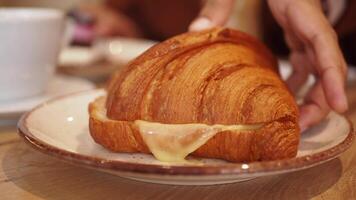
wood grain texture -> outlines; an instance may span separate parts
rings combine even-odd
[[[236,199],[281,199],[302,200],[306,199],[327,200],[343,200],[356,199],[356,143],[339,158],[316,167],[298,172],[261,178],[241,183],[213,186],[170,186],[144,183],[133,181],[99,172],[74,166],[35,151],[21,140],[17,134],[14,126],[10,127],[0,127],[0,199],[49,199],[53,200],[72,199],[86,199],[90,200],[113,199],[133,200],[148,199],[163,200],[200,199],[204,200],[215,199],[223,200]],[[350,110],[347,114],[355,124],[356,120],[356,83],[348,86],[348,94],[350,105]]]

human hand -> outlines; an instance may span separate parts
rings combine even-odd
[[[284,30],[286,41],[291,51],[290,56],[290,60],[294,70],[292,76],[286,81],[292,92],[296,92],[305,82],[310,73],[314,74],[317,80],[315,84],[308,93],[304,100],[304,104],[300,108],[300,125],[302,130],[322,120],[329,112],[330,108],[338,112],[345,112],[347,109],[347,101],[344,89],[344,84],[347,72],[347,67],[339,46],[336,34],[323,14],[319,0],[300,0],[296,1],[290,0],[269,0],[268,3],[273,15]]]
[[[100,4],[85,4],[80,6],[79,10],[82,12],[85,12],[93,16],[95,21],[94,25],[94,29],[95,35],[100,36],[113,36],[117,35],[131,37],[139,37],[143,35],[137,25],[129,18],[123,14],[116,10],[108,6]]]
[[[339,47],[336,34],[323,14],[319,0],[269,0],[268,4],[274,16],[283,29],[285,34],[285,38],[291,51],[290,58],[293,68],[293,73],[286,83],[294,93],[305,83],[310,73],[315,74],[317,81],[307,94],[300,108],[300,126],[302,131],[314,124],[322,120],[329,112],[330,108],[341,113],[347,111],[347,101],[344,89],[344,84],[346,77],[347,69],[346,64]],[[197,19],[193,21],[190,27],[191,32],[225,24],[230,14],[233,3],[233,0],[210,0],[205,6]]]
[[[227,21],[229,17],[232,12],[234,3],[235,0],[205,0],[205,1],[204,5],[199,14],[197,18],[191,23],[189,27],[189,31],[197,31],[207,29],[218,26],[223,26]]]

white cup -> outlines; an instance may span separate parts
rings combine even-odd
[[[59,52],[61,47],[64,25],[64,15],[60,10],[41,8],[0,8],[0,101],[17,100],[24,98],[38,95],[44,92],[48,82],[54,73],[57,62]]]

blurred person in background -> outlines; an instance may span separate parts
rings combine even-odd
[[[175,0],[171,1],[163,0],[108,0],[101,4],[84,4],[80,6],[79,10],[92,16],[94,22],[93,26],[95,34],[100,37],[105,36],[113,36],[117,35],[131,37],[143,37],[154,40],[163,40],[173,36],[187,31],[189,25],[199,12],[201,5],[200,0]]]
[[[91,23],[95,36],[102,37],[114,36],[141,37],[157,40],[162,40],[187,31],[196,31],[219,26],[225,26],[229,18],[233,14],[234,3],[248,2],[254,5],[252,13],[261,12],[261,15],[255,15],[257,19],[241,18],[239,22],[255,20],[260,22],[261,29],[252,34],[261,35],[269,47],[279,54],[289,54],[290,61],[293,67],[293,74],[286,82],[292,92],[296,92],[306,80],[309,74],[314,74],[318,80],[308,93],[304,100],[304,104],[300,108],[301,118],[300,125],[303,130],[316,123],[326,116],[331,109],[340,112],[345,112],[348,106],[344,89],[347,67],[342,53],[340,49],[337,34],[340,36],[340,40],[346,56],[351,63],[355,61],[355,54],[356,28],[355,22],[356,4],[354,0],[326,0],[322,1],[316,0],[271,0],[267,1],[251,0],[207,0],[203,1],[195,0],[108,0],[101,4],[93,5],[81,5],[79,11],[92,17]]]

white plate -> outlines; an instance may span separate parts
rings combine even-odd
[[[126,64],[135,58],[154,45],[156,42],[154,41],[142,39],[129,38],[117,37],[118,38],[114,38],[104,41],[102,41],[103,48],[105,52],[106,58],[113,63]]]
[[[143,154],[112,153],[95,143],[89,135],[87,105],[95,98],[104,94],[104,90],[93,90],[56,99],[39,106],[22,117],[19,123],[19,132],[30,145],[43,152],[58,157],[63,160],[120,176],[141,181],[166,184],[185,185],[205,185],[238,182],[258,177],[289,172],[308,168],[323,163],[336,157],[350,146],[354,137],[351,123],[344,117],[335,113],[331,113],[328,118],[307,132],[303,134],[297,157],[292,159],[246,163],[229,163],[221,160],[211,159],[202,159],[203,165],[168,165],[155,160],[151,155]]]
[[[22,114],[30,110],[34,107],[52,98],[71,93],[88,90],[95,88],[94,84],[86,80],[60,75],[55,75],[50,82],[46,91],[41,95],[22,99],[9,101],[0,101],[0,120],[6,120],[19,118]]]
[[[69,47],[63,50],[61,53],[59,64],[59,71],[63,73],[83,77],[93,80],[101,80],[110,76],[110,74],[122,66],[126,65],[130,61],[145,51],[156,43],[156,42],[149,40],[129,38],[119,37],[114,38],[99,40],[91,47]]]

